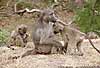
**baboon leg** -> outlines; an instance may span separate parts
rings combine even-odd
[[[51,54],[57,54],[58,52],[57,53],[57,49],[54,45],[51,50]]]
[[[82,56],[83,54],[81,50],[81,46],[80,48],[82,41],[79,41],[75,40],[77,41],[72,42],[74,41],[68,43],[67,52],[69,55],[77,55]]]
[[[65,53],[66,55],[67,51],[68,43],[65,43],[64,47],[62,49],[63,53]]]
[[[53,46],[51,50],[51,54],[65,54],[63,47],[61,47]]]
[[[78,55],[81,56],[83,55],[81,48],[81,44],[83,40],[80,40],[77,44]]]
[[[67,49],[67,53],[70,55],[76,55],[77,51],[77,49],[76,42],[69,41]]]
[[[65,55],[67,53],[67,49],[69,40],[68,35],[67,35],[65,30],[61,31],[60,32],[61,36],[63,41],[64,41],[64,48],[63,46],[62,50]]]
[[[42,44],[50,44],[56,46],[60,46],[58,47],[62,46],[62,43],[59,41],[60,40],[55,37],[48,37],[50,38],[46,38],[45,40],[41,40],[43,41],[39,43]]]
[[[51,38],[46,38],[46,40],[44,42],[43,40],[41,44],[50,44],[52,46],[51,51],[51,53],[61,53],[62,50],[60,49],[63,47],[62,42],[58,41],[60,40],[55,37],[49,37]]]

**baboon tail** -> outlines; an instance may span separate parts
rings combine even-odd
[[[88,38],[89,41],[93,48],[100,54],[100,50],[97,49],[94,45],[92,41]]]

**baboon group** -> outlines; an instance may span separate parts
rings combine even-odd
[[[45,10],[34,9],[30,10],[26,8],[24,10],[20,11],[16,11],[16,13],[22,13],[26,12],[29,13],[36,12],[40,13],[39,19],[37,21],[33,27],[32,39],[35,46],[35,49],[33,50],[28,51],[28,52],[23,55],[24,56],[29,53],[38,54],[63,54],[78,55],[82,56],[83,54],[81,50],[81,47],[80,47],[83,40],[86,36],[89,40],[89,41],[96,51],[100,53],[100,51],[95,48],[92,42],[87,36],[85,33],[83,33],[76,29],[69,26],[72,22],[67,24],[68,23],[66,23],[61,20],[55,15],[54,11],[50,9],[43,9]],[[23,24],[19,26],[13,31],[12,31],[11,35],[10,44],[8,47],[12,49],[12,46],[16,46],[25,47],[29,41],[28,42],[29,35],[27,33],[28,26],[27,26]]]

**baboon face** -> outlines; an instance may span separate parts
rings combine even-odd
[[[43,14],[43,20],[46,22],[56,22],[56,19],[53,11],[49,10],[45,10]]]
[[[20,25],[18,28],[18,32],[20,35],[24,35],[27,31],[27,26],[25,25]]]
[[[58,23],[54,23],[53,26],[55,35],[57,33],[58,33],[63,30],[64,27],[60,24]]]

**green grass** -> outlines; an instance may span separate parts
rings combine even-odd
[[[86,32],[86,33],[91,31],[95,32],[93,31],[100,31],[100,15],[98,16],[97,14],[96,16],[93,10],[97,9],[96,8],[100,8],[100,7],[95,7],[97,6],[95,5],[97,4],[100,6],[100,4],[99,5],[97,1],[97,3],[95,3],[94,4],[94,0],[88,0],[89,2],[85,4],[85,7],[77,10],[76,13],[76,21],[77,23],[80,27],[81,31]],[[99,2],[100,3],[100,0]],[[99,10],[98,9],[98,11],[99,11]]]
[[[8,38],[10,34],[7,30],[3,29],[0,28],[0,43],[1,45],[6,43],[8,40]]]

